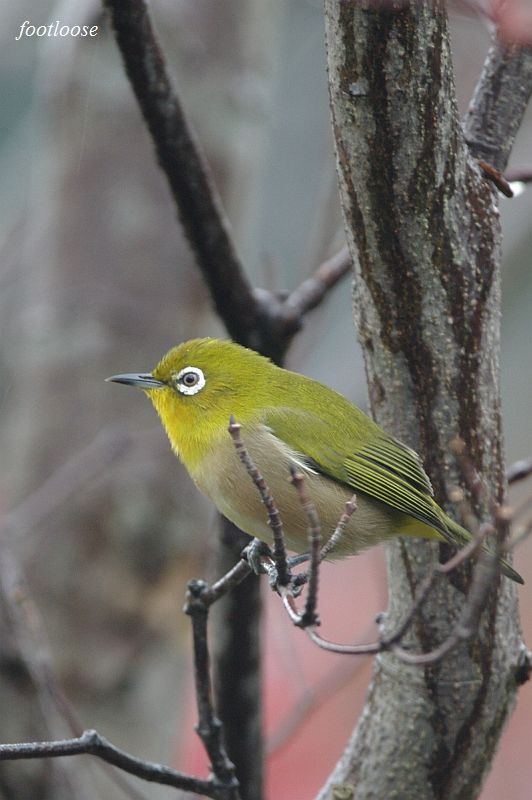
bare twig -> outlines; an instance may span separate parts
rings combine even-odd
[[[283,302],[270,291],[252,289],[236,250],[225,214],[207,163],[172,82],[144,0],[103,0],[110,14],[116,38],[130,82],[154,143],[159,163],[168,180],[184,230],[210,292],[213,303],[233,339],[245,345],[250,346],[280,362],[292,338],[301,327],[303,315],[321,302],[329,290],[349,271],[350,261],[346,248],[320,266],[314,275],[305,281]]]
[[[254,463],[240,435],[241,426],[236,422],[235,418],[231,416],[228,429],[234,443],[235,448],[251,479],[258,490],[267,511],[269,524],[272,530],[273,542],[273,555],[278,575],[278,585],[287,586],[290,581],[290,574],[287,563],[282,520],[269,488],[260,472]]]
[[[251,568],[249,564],[245,559],[241,559],[235,566],[220,579],[213,584],[210,588],[203,593],[203,601],[210,606],[212,604],[232,590],[251,574]]]
[[[57,677],[40,612],[32,598],[25,576],[9,540],[0,533],[0,591],[5,601],[20,656],[34,685],[44,718],[49,728],[52,723],[52,712],[56,712],[66,723],[73,734],[80,736],[83,730],[83,725],[70,703]],[[112,781],[132,797],[142,800],[142,795],[128,785],[122,777],[106,763],[101,763],[102,767]],[[53,736],[53,726],[51,732]]]
[[[0,761],[41,758],[52,758],[84,754],[93,755],[122,770],[144,780],[204,795],[215,800],[232,800],[237,798],[236,794],[229,794],[211,781],[188,776],[172,768],[153,762],[141,760],[117,748],[94,730],[88,730],[76,738],[46,742],[7,744],[0,744]]]
[[[302,506],[307,516],[309,522],[308,537],[310,559],[307,596],[304,610],[298,625],[303,628],[319,625],[319,620],[316,612],[317,604],[321,547],[321,526],[315,505],[306,488],[304,475],[291,464],[290,470],[292,483],[295,488]]]
[[[383,643],[387,648],[400,641],[412,623],[416,615],[426,600],[436,578],[450,573],[477,553],[485,541],[488,534],[493,530],[492,526],[486,524],[480,528],[476,537],[446,562],[436,564],[425,580],[421,584],[417,592],[416,597],[400,626],[390,635],[383,639]]]
[[[301,283],[285,300],[284,304],[286,316],[291,311],[297,318],[302,317],[307,312],[317,307],[322,301],[327,293],[351,270],[352,262],[347,246],[344,246],[339,252],[321,264],[314,274]]]
[[[250,566],[242,559],[231,571],[210,588],[204,581],[193,581],[189,583],[185,612],[191,617],[194,641],[194,660],[196,695],[199,719],[197,730],[210,759],[213,775],[212,779],[204,780],[190,776],[166,766],[136,758],[117,748],[95,731],[86,731],[76,738],[45,742],[9,744],[0,745],[0,760],[11,760],[86,754],[94,755],[126,772],[148,781],[170,786],[219,800],[239,800],[239,784],[235,776],[234,767],[228,757],[223,744],[221,723],[214,714],[210,676],[210,661],[207,640],[208,608],[250,574]]]
[[[483,550],[478,560],[474,570],[469,592],[460,617],[447,638],[435,649],[426,653],[414,654],[395,644],[391,648],[396,656],[405,662],[415,665],[426,665],[435,663],[439,661],[461,643],[472,637],[478,628],[480,617],[484,609],[487,596],[499,569],[496,555]]]
[[[506,177],[498,170],[485,161],[479,159],[478,163],[485,176],[497,187],[502,194],[509,198],[513,198],[514,193]]]
[[[218,800],[240,800],[239,785],[234,768],[226,753],[222,736],[222,725],[214,713],[210,675],[210,661],[207,640],[208,608],[250,574],[250,566],[242,560],[210,588],[204,581],[193,581],[189,582],[185,612],[192,618],[196,696],[199,720],[197,730],[210,760],[213,776],[206,780],[187,775],[164,765],[139,759],[117,748],[94,730],[85,731],[75,738],[44,742],[0,744],[0,760],[10,760],[58,757],[83,754],[93,755],[126,772],[148,781],[180,789]]]
[[[341,516],[332,535],[322,548],[320,555],[320,561],[325,560],[331,552],[333,552],[343,537],[345,530],[350,518],[357,508],[357,499],[355,493],[347,503],[346,501],[345,510]]]
[[[110,14],[118,46],[121,52],[127,74],[154,143],[159,163],[167,178],[187,237],[209,290],[214,306],[233,339],[245,345],[250,346],[280,361],[294,334],[300,329],[302,315],[319,304],[327,292],[349,269],[349,260],[345,250],[322,265],[315,274],[294,291],[284,303],[271,292],[253,290],[248,280],[231,235],[230,228],[207,163],[172,82],[144,0],[103,0]]]
[[[211,597],[224,594],[217,606],[214,632],[215,646],[213,653],[213,686],[216,698],[216,713],[223,722],[225,744],[231,760],[235,765],[242,796],[249,800],[258,800],[262,797],[263,755],[261,689],[262,638],[260,634],[260,626],[262,603],[261,583],[256,574],[249,575],[249,563],[241,561],[241,552],[250,539],[226,519],[221,518],[220,546],[216,554],[216,574],[229,573],[229,580],[235,583],[230,591],[225,594],[223,578],[214,585]],[[240,567],[234,572],[235,561],[239,561]],[[239,575],[247,575],[246,580],[240,580]]]
[[[214,713],[210,673],[210,660],[207,639],[207,629],[208,607],[203,600],[202,595],[209,588],[203,580],[189,581],[185,612],[191,617],[194,643],[194,668],[196,699],[199,721],[196,729],[202,741],[210,760],[212,770],[216,781],[231,793],[226,796],[238,800],[239,795],[234,766],[227,756],[222,737],[222,724]]]
[[[314,628],[308,628],[307,633],[310,639],[321,648],[333,652],[350,655],[365,655],[391,651],[401,660],[413,664],[424,665],[438,661],[465,639],[473,635],[487,592],[492,584],[492,579],[498,568],[496,556],[488,553],[482,554],[484,559],[482,567],[476,566],[474,572],[477,582],[474,577],[470,595],[459,620],[449,636],[439,647],[428,653],[415,654],[400,647],[398,643],[410,627],[416,615],[425,602],[434,584],[435,579],[439,576],[448,574],[474,555],[482,546],[488,534],[494,531],[491,523],[485,523],[479,530],[475,538],[445,563],[435,565],[432,571],[421,585],[415,599],[400,626],[391,634],[373,643],[357,645],[344,645],[329,641],[317,634]]]

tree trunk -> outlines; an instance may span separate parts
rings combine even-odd
[[[446,506],[449,486],[457,477],[448,442],[457,435],[466,442],[468,453],[496,501],[502,502],[505,490],[499,392],[500,228],[495,192],[467,151],[457,114],[446,13],[438,3],[420,2],[393,10],[362,3],[325,0],[331,104],[342,202],[350,250],[355,264],[354,307],[359,336],[363,346],[372,412],[379,424],[420,452],[440,503]],[[343,756],[319,797],[329,797],[332,784],[353,784],[355,798],[471,798],[477,795],[516,695],[516,672],[522,652],[515,586],[503,577],[492,587],[477,636],[431,667],[409,666],[387,653],[377,657],[364,713]],[[437,558],[450,555],[446,547],[418,541],[395,540],[387,549],[391,599],[384,629],[392,631],[407,612],[419,582]],[[408,641],[415,651],[429,651],[448,635],[465,601],[471,570],[465,569],[438,584],[419,614]],[[487,502],[475,511],[482,518],[489,517]]]

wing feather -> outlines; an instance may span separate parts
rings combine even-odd
[[[350,420],[345,417],[335,420],[330,416],[325,420],[313,411],[285,408],[275,408],[269,410],[264,421],[276,436],[303,455],[309,466],[359,492],[379,500],[394,509],[417,519],[447,535],[447,530],[440,517],[433,496],[432,487],[419,458],[415,452],[383,431],[368,418],[366,425],[352,425]]]

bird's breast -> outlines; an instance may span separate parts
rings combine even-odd
[[[297,493],[290,481],[290,465],[295,464],[305,475],[308,490],[317,509],[321,524],[324,542],[331,536],[348,500],[353,496],[353,489],[315,471],[305,460],[305,455],[294,450],[265,426],[242,427],[242,438],[251,457],[268,484],[282,518],[288,547],[295,552],[304,552],[307,548],[308,519]],[[247,533],[270,544],[272,538],[266,512],[258,491],[237,453],[231,438],[228,436],[218,442],[190,473],[201,491],[209,497],[221,513]],[[382,504],[364,497],[359,497],[357,510],[351,519],[338,549],[331,557],[340,557],[357,552],[391,535],[394,514]]]

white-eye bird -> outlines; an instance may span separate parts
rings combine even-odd
[[[201,491],[209,497],[221,513],[247,533],[271,544],[271,532],[261,499],[238,456],[227,428],[231,414],[241,426],[242,439],[270,488],[282,517],[288,547],[298,553],[306,551],[308,519],[288,478],[290,465],[295,464],[304,473],[308,489],[317,509],[325,542],[332,534],[347,501],[356,492],[358,506],[336,548],[328,556],[332,559],[350,555],[395,536],[412,536],[448,542],[458,548],[472,539],[471,534],[449,517],[434,500],[431,484],[416,453],[387,433],[343,396],[315,380],[279,367],[257,353],[229,341],[206,338],[188,341],[170,350],[150,374],[119,374],[107,380],[140,387],[150,398],[164,426],[173,449]],[[506,561],[501,561],[502,573],[520,583],[524,581]]]

